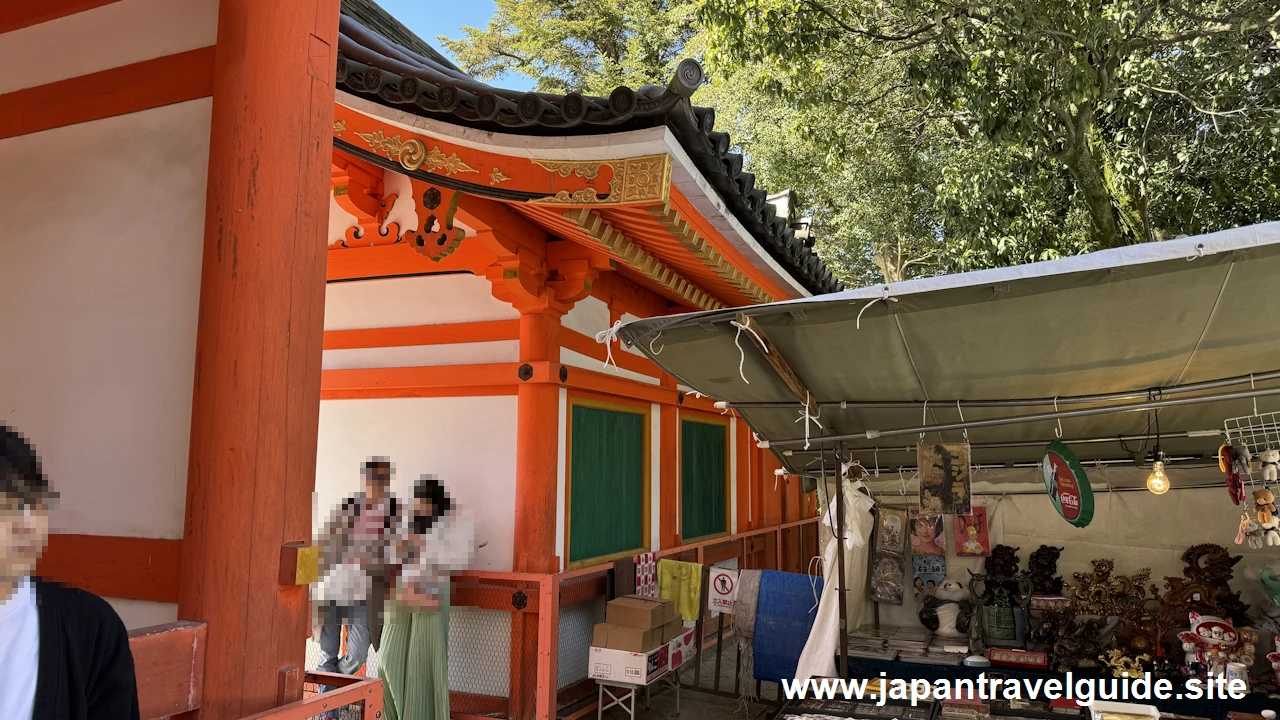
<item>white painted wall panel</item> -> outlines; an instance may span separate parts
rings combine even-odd
[[[0,94],[51,83],[213,45],[216,41],[218,0],[121,0],[97,8],[0,35],[0,66],[15,69],[0,76]]]
[[[360,469],[370,456],[389,456],[394,464],[393,489],[403,497],[409,497],[414,481],[424,474],[436,474],[450,493],[475,520],[477,544],[487,544],[477,552],[477,569],[507,571],[512,568],[515,497],[516,397],[420,398],[321,401],[314,522],[317,529],[340,500],[360,489]]]
[[[177,618],[177,603],[169,603],[117,598],[105,598],[121,618],[127,629],[131,630],[175,622]]]
[[[515,340],[374,348],[360,348],[333,350],[324,350],[323,365],[324,370],[459,365],[516,362],[519,358],[519,342]]]
[[[611,327],[609,307],[604,301],[593,296],[589,296],[576,303],[561,319],[562,327],[593,338],[596,333]]]
[[[606,366],[605,362],[561,346],[561,363],[568,366],[581,368],[598,372],[613,374],[625,378],[653,385],[658,385],[662,382],[659,378],[632,371],[624,368],[618,367],[611,363]],[[614,353],[620,352],[615,345]]]
[[[182,537],[203,232],[211,101],[204,99],[0,141],[0,203],[0,307],[9,309],[0,316],[0,420],[18,427],[36,443],[61,501],[51,517],[55,531],[174,539]]]
[[[468,274],[437,275],[332,283],[327,284],[325,322],[325,330],[376,328],[518,319],[520,314],[508,304],[493,297],[492,286],[487,279]]]

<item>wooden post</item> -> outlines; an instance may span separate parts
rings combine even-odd
[[[311,617],[306,586],[281,586],[279,561],[284,543],[309,543],[315,471],[327,251],[324,239],[328,220],[339,0],[221,0],[219,8],[188,477],[178,617],[208,623],[204,707],[186,717],[229,720],[270,709],[277,698],[280,670],[303,667]]]
[[[515,541],[514,568],[532,573],[555,573],[561,569],[556,554],[557,468],[559,384],[520,379],[517,394],[517,438],[514,533]],[[522,312],[520,319],[519,357],[522,363],[559,362],[559,315],[552,310],[540,312]]]
[[[841,458],[837,455],[835,467],[836,479],[836,507],[837,529],[836,540],[837,544],[838,582],[838,594],[840,666],[839,670],[841,678],[848,678],[847,582],[845,572],[845,547],[844,536],[846,527],[845,508],[843,493],[843,474],[841,464]],[[823,482],[825,485],[825,451],[819,455],[823,458]]]

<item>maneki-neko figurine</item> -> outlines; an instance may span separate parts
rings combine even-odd
[[[1199,614],[1192,611],[1189,615],[1191,630],[1179,633],[1178,638],[1182,643],[1185,666],[1194,671],[1203,668],[1202,672],[1210,677],[1224,674],[1228,663],[1241,663],[1248,667],[1253,665],[1257,638],[1256,633],[1250,628],[1235,628],[1231,619]]]

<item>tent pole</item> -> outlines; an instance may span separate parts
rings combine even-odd
[[[1158,400],[1107,407],[1032,414],[1028,415],[884,430],[871,430],[853,434],[771,441],[761,441],[759,447],[774,448],[802,447],[806,444],[820,444],[927,433],[1000,426],[1126,412],[1142,411],[1215,402],[1221,402],[1280,395],[1280,388],[1265,389],[1164,400]]]
[[[840,678],[848,678],[847,615],[847,601],[845,569],[845,540],[846,524],[841,451],[837,451],[836,462],[834,467],[836,482],[835,502],[838,531],[835,538],[837,545],[837,583],[839,622],[838,622],[840,657]],[[823,456],[823,483],[826,483],[825,452]]]
[[[972,408],[1031,407],[1045,407],[1077,404],[1111,402],[1204,391],[1241,385],[1280,380],[1280,369],[1267,372],[1172,386],[1166,388],[1156,387],[1125,392],[1040,398],[1001,399],[943,400],[930,401],[929,405],[940,407],[957,405]],[[847,400],[815,402],[820,407],[836,407],[844,409],[912,409],[921,407],[922,401],[868,401]],[[794,402],[746,402],[738,403],[722,401],[715,404],[718,409],[790,409],[794,407]]]

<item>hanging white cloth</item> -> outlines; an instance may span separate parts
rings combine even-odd
[[[824,583],[814,624],[797,666],[796,679],[805,680],[814,677],[835,677],[837,673],[835,659],[840,633],[838,581],[838,537],[835,505],[830,503],[822,521],[832,530],[832,536],[825,548],[823,557]],[[856,489],[862,485],[861,480],[844,486],[845,518],[845,579],[848,616],[851,623],[858,620],[865,595],[866,573],[869,551],[869,539],[875,522],[871,511],[875,501]]]

